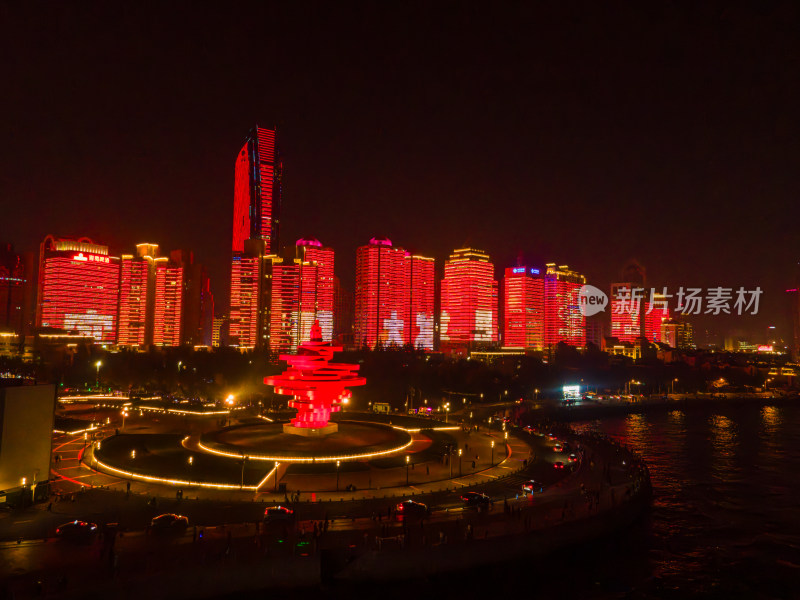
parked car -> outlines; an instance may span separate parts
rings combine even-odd
[[[172,513],[166,513],[153,518],[150,525],[153,530],[159,532],[179,532],[185,530],[188,526],[188,518],[185,516],[179,515]]]

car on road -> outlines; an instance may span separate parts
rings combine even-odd
[[[161,532],[179,532],[185,530],[188,526],[188,517],[172,513],[167,513],[158,516],[152,519],[150,526],[154,531]]]
[[[578,457],[577,454],[573,453],[570,453],[568,457],[568,461],[573,463],[578,461]]]
[[[61,525],[56,530],[56,536],[69,541],[89,541],[98,533],[97,524],[78,520],[75,520]]]
[[[564,463],[561,461],[555,461],[553,465],[555,469],[556,469],[560,470],[565,468]]]
[[[491,503],[491,498],[485,494],[477,492],[467,492],[461,495],[461,500],[469,506],[482,506],[487,505]]]
[[[557,452],[561,452],[563,451],[563,447],[560,443],[556,443],[553,448],[554,451]]]
[[[551,432],[546,436],[551,440],[556,440],[557,437],[556,434]]]
[[[530,480],[522,484],[522,490],[529,493],[542,493],[544,490],[542,484],[534,480]]]
[[[268,507],[265,510],[264,517],[264,521],[268,522],[279,521],[283,521],[291,519],[294,511],[284,506],[277,505]]]
[[[426,516],[430,514],[430,509],[426,504],[409,499],[397,504],[396,509],[398,515],[415,516]]]

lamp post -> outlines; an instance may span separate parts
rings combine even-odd
[[[243,455],[242,455],[242,460],[241,479],[241,483],[240,487],[244,488],[243,487],[244,477],[245,463],[246,465],[247,456]]]
[[[462,472],[462,449],[460,448],[458,449],[459,465],[459,475],[461,478]]]
[[[99,380],[100,372],[100,368],[102,365],[102,361],[98,360],[95,364],[96,370],[96,387],[99,388],[100,384]]]
[[[453,454],[452,449],[449,449],[448,454],[448,461],[450,464],[450,478],[452,478],[453,472]]]
[[[449,422],[448,421],[449,406],[449,402],[445,404],[445,423]]]
[[[125,419],[128,415],[127,410],[124,410],[123,408],[122,415],[122,425],[121,430],[124,430],[125,426]]]
[[[409,472],[410,456],[406,454],[406,484],[408,487],[409,483]]]
[[[339,491],[339,474],[340,462],[338,459],[336,462],[336,491]]]
[[[274,491],[278,492],[277,491],[278,478],[277,480],[278,473],[278,469],[279,463],[275,461],[275,465],[274,469],[275,473],[274,480]]]
[[[672,384],[672,388],[671,393],[674,394],[674,385],[678,380],[678,378],[674,378],[671,383]]]
[[[494,466],[494,449],[495,443],[493,439],[491,442],[491,466]]]

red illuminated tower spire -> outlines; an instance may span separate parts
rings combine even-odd
[[[322,332],[318,321],[312,327],[309,341],[300,345],[297,355],[281,355],[280,359],[286,361],[290,367],[280,375],[265,378],[263,383],[274,386],[276,393],[294,396],[288,405],[298,410],[297,416],[289,423],[284,425],[284,432],[306,436],[319,436],[337,432],[338,424],[330,422],[331,413],[341,411],[341,405],[349,400],[351,393],[347,387],[366,384],[366,379],[357,375],[358,365],[330,362],[334,353],[343,349],[322,340]]]

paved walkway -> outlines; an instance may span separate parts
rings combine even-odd
[[[430,517],[423,522],[388,515],[389,504],[383,503],[386,514],[374,511],[363,516],[345,516],[349,507],[370,508],[360,503],[320,502],[300,506],[295,527],[267,532],[260,527],[261,508],[253,502],[252,520],[238,525],[192,528],[184,535],[173,538],[160,538],[135,531],[115,539],[113,554],[108,551],[110,545],[99,542],[88,546],[66,546],[51,539],[0,544],[5,572],[16,577],[13,585],[19,599],[38,592],[37,577],[43,581],[44,592],[81,595],[87,586],[140,588],[144,594],[158,577],[197,570],[198,563],[209,573],[217,572],[221,578],[233,568],[250,569],[255,565],[285,564],[285,577],[299,568],[297,581],[314,581],[315,566],[296,562],[307,554],[310,561],[320,549],[349,547],[360,552],[402,546],[410,548],[516,535],[591,516],[613,508],[637,493],[645,481],[643,467],[620,448],[606,443],[587,442],[580,468],[542,493],[528,496],[512,494],[513,488],[500,488],[500,481],[488,483],[509,492],[505,502],[494,492],[495,505],[487,511],[466,510],[460,502],[452,503],[453,493],[432,497],[440,499]],[[52,518],[63,518],[62,510],[79,504],[113,499],[117,504],[132,503],[143,505],[145,499],[110,493],[104,490],[89,490],[72,502],[53,505]],[[226,505],[211,500],[200,503],[221,523],[228,515],[240,514],[247,504]],[[486,475],[492,475],[509,466],[500,464]],[[515,455],[514,445],[525,442],[512,439],[511,460]],[[549,466],[549,462],[541,457],[537,462]],[[533,444],[546,443],[539,437]]]

